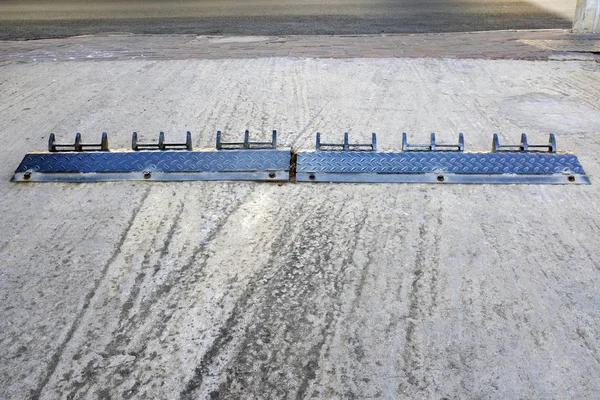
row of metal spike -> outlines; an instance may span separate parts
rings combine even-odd
[[[77,132],[74,144],[62,144],[56,143],[56,138],[54,133],[50,133],[48,144],[48,152],[73,152],[96,151],[109,151],[108,142],[108,136],[106,132],[102,133],[100,144],[82,143],[81,133]],[[185,143],[166,143],[164,132],[160,131],[158,143],[139,143],[137,132],[133,132],[132,137],[132,150],[136,151],[145,150],[193,150],[191,132],[186,132],[186,139]],[[243,142],[222,142],[221,137],[221,131],[218,131],[216,137],[216,147],[218,150],[237,149],[276,149],[276,138],[277,134],[275,130],[272,133],[272,142],[251,142],[249,139],[249,131],[246,129]]]
[[[82,143],[81,134],[77,132],[74,144],[56,144],[55,133],[49,135],[48,152],[75,152],[98,151],[109,151],[107,133],[103,131],[100,144]],[[249,141],[249,131],[246,129],[243,142],[222,142],[221,138],[222,132],[218,131],[216,135],[216,150],[229,150],[276,149],[277,141],[277,132],[273,129],[271,142]],[[526,134],[522,134],[520,145],[500,145],[498,134],[493,134],[492,152],[507,151],[538,151],[556,153],[556,142],[554,134],[550,134],[548,144],[532,145],[528,143]],[[371,143],[363,144],[359,143],[349,144],[349,135],[345,132],[343,143],[321,143],[321,134],[316,132],[316,151],[377,151],[376,133],[372,133]],[[435,134],[431,132],[430,143],[426,144],[409,144],[406,133],[402,133],[402,151],[447,151],[464,152],[464,135],[460,132],[458,144],[441,144],[436,142]],[[137,133],[132,133],[132,150],[136,151],[145,150],[193,150],[191,134],[188,130],[185,143],[166,143],[164,133],[160,131],[158,143],[139,143]]]

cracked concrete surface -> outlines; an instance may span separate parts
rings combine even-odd
[[[429,59],[271,59],[243,60],[136,61],[16,63],[0,66],[1,177],[0,298],[0,398],[499,398],[597,398],[600,389],[600,256],[598,202],[599,126],[590,124],[600,116],[600,64],[589,62],[543,62]],[[223,182],[163,183],[15,184],[8,181],[25,152],[42,148],[51,130],[67,140],[78,130],[91,141],[107,130],[112,148],[127,146],[134,129],[144,138],[155,138],[160,129],[175,140],[191,129],[196,146],[211,147],[218,128],[232,139],[246,128],[267,137],[271,129],[279,129],[281,145],[311,148],[316,130],[335,141],[348,129],[352,138],[366,140],[377,131],[380,149],[399,148],[402,130],[424,141],[432,130],[445,142],[464,131],[468,150],[488,150],[494,130],[506,141],[517,141],[522,130],[530,133],[530,141],[545,141],[549,130],[556,132],[560,149],[576,152],[593,183],[589,186],[515,186],[391,184],[274,184]]]

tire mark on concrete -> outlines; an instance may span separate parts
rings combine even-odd
[[[424,367],[418,359],[422,358],[422,353],[417,342],[417,329],[425,317],[432,314],[437,303],[435,291],[437,284],[437,278],[439,259],[439,251],[434,249],[433,253],[429,255],[428,243],[433,242],[427,237],[432,234],[434,245],[439,239],[439,229],[442,223],[440,207],[433,228],[429,229],[427,219],[419,225],[418,241],[415,256],[415,266],[409,296],[408,314],[406,320],[405,343],[402,357],[403,365],[402,369],[406,377],[408,386],[422,390],[429,385],[423,378],[420,378],[414,373]],[[427,285],[425,281],[427,273],[431,275],[429,279],[430,294],[429,305],[426,311],[426,300],[422,292]],[[424,201],[430,204],[430,197],[426,193]],[[404,385],[402,382],[398,388],[402,391]]]
[[[296,145],[299,140],[304,139],[304,134],[307,133],[308,129],[311,125],[322,113],[326,107],[330,104],[331,100],[328,100],[319,110],[309,121],[299,132],[295,139],[291,141],[290,145],[292,148]]]
[[[425,263],[425,258],[423,246],[427,232],[424,224],[419,227],[419,238],[418,247],[416,253],[415,264],[415,268],[411,285],[411,291],[409,297],[409,311],[407,319],[407,326],[405,334],[405,350],[403,356],[404,365],[403,370],[407,377],[408,383],[412,386],[418,386],[418,380],[412,371],[418,367],[416,359],[420,353],[416,343],[414,342],[415,338],[416,321],[420,314],[420,281],[424,273]]]
[[[234,327],[239,321],[242,313],[244,313],[247,305],[250,300],[255,285],[251,283],[241,297],[235,304],[230,314],[225,323],[220,329],[217,337],[203,356],[199,364],[195,369],[192,377],[187,383],[184,388],[180,393],[180,399],[195,399],[194,392],[202,386],[204,378],[209,372],[211,366],[224,346],[226,346],[234,337],[232,333]],[[212,399],[216,394],[211,394]]]
[[[260,398],[266,394],[278,398],[304,398],[309,390],[311,381],[315,380],[323,350],[332,333],[336,311],[342,307],[340,297],[344,289],[345,272],[352,259],[356,243],[348,243],[343,249],[349,249],[338,262],[332,252],[337,250],[321,239],[331,237],[337,229],[330,219],[335,213],[324,207],[310,213],[310,220],[291,218],[297,228],[286,228],[281,236],[284,246],[274,243],[267,270],[271,271],[271,277],[265,280],[263,274],[256,277],[251,290],[256,291],[261,300],[254,310],[248,311],[257,322],[245,329],[242,341],[236,345],[236,354],[229,362],[218,389],[213,391],[213,395],[225,398],[235,398],[241,395]],[[350,240],[355,239],[362,228],[367,215],[366,210],[364,216],[354,223],[356,235],[346,235]],[[288,377],[287,384],[275,383],[272,379],[273,375],[280,375],[285,370]],[[281,254],[289,254],[289,260],[281,262]],[[320,315],[311,315],[320,308],[326,311]],[[319,286],[333,286],[321,292]],[[300,349],[294,349],[293,343],[299,343]],[[325,298],[314,298],[321,293],[325,294]],[[206,364],[203,373],[208,373],[210,369]],[[335,266],[325,267],[333,262]],[[216,351],[211,357],[217,358]],[[192,391],[185,393],[191,395]]]
[[[160,302],[169,303],[171,290],[176,286],[176,281],[182,281],[188,278],[186,273],[197,260],[198,256],[217,235],[229,220],[244,203],[247,198],[252,194],[252,190],[250,190],[233,204],[233,208],[227,214],[214,228],[202,243],[198,245],[182,268],[178,272],[177,276],[172,275],[163,282],[154,286],[152,296],[148,296],[139,306],[139,310],[127,320],[125,324],[118,323],[119,329],[112,333],[111,341],[106,345],[103,354],[106,359],[121,353],[134,354],[130,351],[121,350],[129,346],[130,339],[134,336],[133,330],[139,321],[146,321],[154,306]],[[167,233],[167,239],[159,251],[160,256],[156,261],[153,268],[160,263],[168,253],[168,249],[174,233],[180,225],[185,206],[181,205]],[[141,342],[148,342],[139,340],[141,335],[147,337],[153,334],[154,337],[159,337],[166,328],[168,322],[172,317],[172,313],[176,310],[164,309],[162,319],[155,321],[153,332],[136,332],[135,337]],[[93,360],[84,369],[89,372],[82,384],[72,384],[76,391],[82,386],[87,385],[86,394],[98,381],[94,377]],[[136,370],[135,366],[147,359],[142,356],[146,350],[145,346],[135,351],[135,358],[129,362],[129,370]],[[123,305],[119,321],[123,320],[128,311],[126,304],[131,300],[131,296]],[[120,378],[110,384],[113,388],[122,384],[124,379]],[[208,257],[200,262],[200,271],[205,266]],[[196,282],[202,276],[196,273],[192,282]],[[132,292],[139,292],[141,288],[139,284],[136,291],[135,287]],[[184,296],[179,291],[176,295]]]
[[[126,324],[122,324],[122,321],[128,317],[130,309],[133,308],[134,303],[138,296],[141,289],[141,285],[147,273],[142,270],[136,277],[133,287],[127,299],[122,306],[118,326],[122,327],[117,332],[121,333],[134,324],[135,320],[141,320],[145,319],[146,315],[142,313],[138,313],[128,318]],[[181,221],[181,216],[185,208],[181,203],[175,216],[171,219],[172,223],[166,235],[166,239],[160,249],[160,257],[154,264],[152,268],[155,274],[160,268],[160,260],[165,257],[168,251],[168,247],[170,246],[173,234],[179,226]],[[148,262],[147,255],[144,260],[144,264]],[[110,349],[108,354],[111,354]]]
[[[330,310],[326,315],[326,324],[323,328],[321,334],[322,339],[312,348],[309,354],[313,358],[308,362],[311,367],[305,374],[296,395],[296,400],[304,399],[311,381],[316,380],[316,372],[319,367],[319,360],[324,346],[335,334],[338,324],[334,322],[333,314]],[[356,249],[360,237],[360,233],[364,227],[369,214],[369,209],[365,208],[363,217],[356,223],[353,234],[349,236],[354,239],[354,243],[351,243],[348,249]],[[344,271],[342,271],[335,276],[334,285],[336,297],[331,298],[337,305],[336,309],[340,310],[342,304],[341,295],[344,291],[343,283]],[[352,262],[353,258],[353,251],[347,251],[346,255],[341,264],[343,268]],[[363,271],[367,272],[372,259],[370,251],[368,252],[367,259]],[[354,349],[357,354],[360,362],[362,350],[358,344]],[[350,390],[345,393],[345,397],[354,398],[355,394]],[[327,348],[326,355],[329,353]]]
[[[142,272],[137,273],[128,297],[122,305],[117,324],[118,328],[113,334],[110,342],[106,345],[102,354],[102,358],[108,358],[120,353],[117,348],[125,342],[126,347],[129,343],[129,337],[123,333],[134,325],[137,315],[127,318],[131,309],[132,309],[141,289],[144,279],[148,274],[144,271],[150,263],[151,250],[158,239],[158,235],[154,235],[150,245],[142,261]],[[83,387],[87,387],[81,395],[85,397],[91,388],[90,383],[95,381],[95,375],[105,368],[101,368],[95,367],[96,360],[91,359],[83,369],[84,380],[70,384],[72,389],[68,397],[73,398]],[[166,235],[167,239],[160,250],[160,254],[164,255],[169,244],[173,233],[179,225],[181,215],[185,207],[180,206],[176,215],[174,218],[169,218],[167,213],[164,214],[156,230],[162,229],[167,221],[172,222]],[[82,357],[79,352],[76,357]],[[156,270],[156,263],[152,268]],[[129,320],[123,323],[127,319]]]
[[[298,219],[303,213],[303,207],[291,211],[297,213],[285,221],[281,233],[272,244],[269,253],[269,260],[267,263],[267,267],[257,273],[248,283],[245,290],[235,304],[223,327],[219,330],[219,334],[202,358],[199,364],[195,369],[192,377],[185,386],[180,395],[180,399],[191,399],[195,398],[194,393],[201,388],[204,382],[204,377],[208,375],[213,364],[215,364],[219,353],[224,351],[224,347],[234,338],[232,333],[235,327],[240,324],[243,319],[241,315],[249,313],[248,306],[255,293],[263,291],[270,286],[270,283],[283,267],[272,271],[273,261],[276,257],[278,252],[285,240],[288,240],[293,230],[294,223],[298,223]],[[211,398],[218,398],[219,390],[211,392]],[[246,334],[249,328],[245,328]]]
[[[91,290],[86,296],[82,307],[68,331],[65,338],[59,347],[52,356],[43,379],[37,387],[37,388],[31,391],[30,395],[32,399],[39,399],[42,392],[55,372],[63,352],[69,342],[80,325],[82,319],[87,311],[92,299],[95,295],[105,277],[110,266],[119,254],[129,232],[135,220],[145,201],[151,192],[151,188],[147,187],[140,200],[137,206],[133,211],[131,216],[127,223],[127,226],[120,238],[111,256],[103,267],[99,278],[95,282]]]
[[[150,261],[150,252],[157,240],[158,234],[152,238],[151,244],[142,261],[142,271],[137,274],[134,281],[128,297],[121,306],[121,311],[119,314],[117,325],[119,328],[113,332],[113,336],[110,342],[106,345],[102,354],[103,358],[111,357],[119,353],[118,346],[124,341],[129,342],[128,337],[122,333],[134,324],[135,316],[128,318],[129,312],[133,308],[135,301],[139,294],[143,282],[147,275],[145,271]],[[94,365],[96,360],[90,360],[84,369],[84,373],[85,379],[81,382],[77,382],[70,385],[73,389],[68,395],[73,398],[78,392],[82,388],[88,384],[82,395],[85,396],[90,389],[89,383],[93,381],[96,374]],[[164,255],[165,249],[170,243],[170,239],[174,231],[179,225],[181,215],[185,207],[180,206],[176,215],[174,218],[169,218],[167,212],[163,215],[157,229],[161,230],[167,221],[171,221],[171,225],[166,235],[167,239],[160,250],[160,254]],[[81,357],[80,352],[75,357]],[[99,372],[103,368],[97,368]],[[153,269],[156,270],[156,263]],[[129,319],[124,323],[125,319]]]
[[[437,307],[438,285],[438,281],[440,257],[440,244],[442,239],[440,232],[442,225],[442,218],[443,208],[440,206],[437,212],[437,216],[436,221],[437,225],[434,234],[434,247],[432,255],[431,266],[430,288],[431,304],[429,308],[429,316],[431,317]]]
[[[270,255],[267,269],[274,271],[264,283],[265,274],[256,277],[250,286],[249,291],[257,291],[262,294],[256,297],[262,297],[262,302],[253,313],[260,318],[266,315],[272,316],[278,300],[282,295],[283,286],[281,276],[289,274],[294,263],[299,261],[294,257],[288,263],[282,263],[277,267],[278,256],[285,241],[294,236],[293,222],[287,222],[283,233],[272,248]],[[244,368],[251,364],[250,353],[256,354],[257,341],[268,344],[272,341],[273,327],[266,324],[262,324],[253,330],[247,326],[244,333],[244,339],[238,347],[238,351],[225,374],[226,379],[213,394],[226,397],[230,396],[235,397],[231,392],[235,393],[234,380],[240,380],[244,381],[246,372]],[[261,368],[260,385],[265,391],[273,389],[265,378],[268,369]],[[289,392],[284,388],[284,392],[279,394],[286,398],[290,396]],[[304,241],[298,241],[304,244],[300,246],[305,252]],[[314,219],[322,216],[318,212]]]
[[[584,329],[580,327],[576,327],[576,333],[583,343],[585,347],[591,354],[597,363],[600,364],[600,357],[596,348],[593,337],[590,340],[590,334]]]
[[[361,271],[358,283],[355,289],[354,300],[353,298],[351,309],[351,313],[354,313],[357,309],[362,296],[363,291],[366,284],[366,280],[369,272],[369,268],[372,263],[373,258],[371,250],[368,250],[366,256],[366,261]]]

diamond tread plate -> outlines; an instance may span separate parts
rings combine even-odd
[[[181,172],[243,172],[266,171],[288,171],[290,166],[290,152],[285,150],[228,150],[224,151],[145,151],[109,152],[30,153],[26,155],[15,173],[23,173],[27,171],[36,173],[122,173],[152,171],[157,171],[170,173]]]
[[[576,156],[571,154],[502,152],[490,153],[428,152],[365,152],[320,151],[316,152],[299,152],[297,158],[297,173],[337,173],[416,174],[439,173],[466,174],[524,174],[528,175],[575,174],[586,174]]]

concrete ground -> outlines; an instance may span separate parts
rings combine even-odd
[[[39,61],[6,57],[14,44],[5,41],[0,47],[6,61],[0,67],[0,138],[3,150],[0,165],[0,227],[0,399],[140,398],[387,398],[495,398],[598,398],[600,369],[600,187],[596,181],[600,173],[600,64],[593,61],[541,61],[428,58],[348,59],[276,58],[193,60]],[[26,151],[44,148],[49,131],[68,141],[78,130],[91,141],[107,130],[112,147],[127,147],[132,130],[152,139],[162,130],[175,141],[191,129],[196,146],[212,146],[217,128],[233,139],[247,128],[266,139],[271,129],[279,129],[281,146],[312,148],[316,131],[335,141],[347,130],[358,141],[377,131],[380,149],[399,148],[402,130],[422,141],[434,130],[442,141],[455,140],[459,131],[465,132],[467,150],[489,150],[492,132],[499,132],[502,140],[516,142],[522,131],[530,133],[530,142],[546,141],[548,131],[556,133],[560,149],[575,152],[591,178],[592,186],[369,184],[283,184],[227,182],[164,183],[16,184],[8,181]]]
[[[530,29],[571,28],[577,0],[329,0],[325,1],[305,0],[152,0],[116,0],[102,1],[80,0],[4,0],[0,4],[0,40],[44,38],[113,32],[127,32],[139,34],[181,34],[272,35],[359,34],[482,31],[504,29]]]

